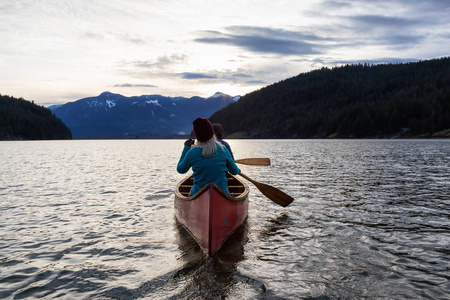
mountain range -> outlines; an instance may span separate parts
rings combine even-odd
[[[129,97],[109,92],[103,92],[99,96],[86,98],[60,105],[53,105],[48,108],[69,127],[74,138],[133,136],[154,136],[185,135],[190,134],[192,127],[192,121],[197,117],[209,117],[215,112],[238,100],[240,96],[233,97],[219,92],[208,98],[196,97],[187,98],[183,97],[167,97],[159,95],[146,95]]]

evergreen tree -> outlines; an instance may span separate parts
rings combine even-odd
[[[72,136],[70,131],[60,119],[56,118],[54,114],[48,109],[42,106],[38,106],[32,102],[7,96],[0,95],[0,140],[9,139],[24,139],[31,140],[54,139],[71,139]]]

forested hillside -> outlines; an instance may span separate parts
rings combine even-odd
[[[213,122],[222,123],[230,137],[279,138],[357,138],[394,137],[401,134],[405,136],[426,137],[450,129],[450,57],[426,61],[402,64],[368,65],[349,65],[330,69],[324,68],[290,78],[246,95],[238,101],[215,113],[209,118]]]
[[[0,95],[0,140],[11,139],[44,140],[42,139],[71,139],[71,132],[60,119],[56,118],[52,112],[46,108],[25,100],[7,96]]]

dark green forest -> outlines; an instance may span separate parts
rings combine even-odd
[[[60,139],[71,139],[72,137],[71,132],[61,120],[56,117],[50,110],[42,106],[37,105],[32,102],[4,95],[0,95],[0,140],[18,140],[16,139],[33,140]]]
[[[211,122],[222,123],[229,137],[252,138],[373,138],[449,136],[450,122],[450,58],[442,58],[413,63],[372,65],[365,64],[351,65],[332,68],[324,68],[306,73],[284,80],[243,96],[240,100],[213,114],[210,118]]]

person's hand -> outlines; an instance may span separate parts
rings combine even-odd
[[[194,139],[187,139],[184,144],[186,146],[191,147],[194,143],[195,142]]]

